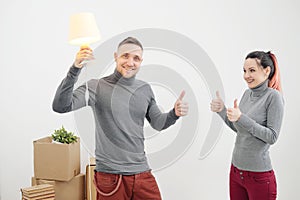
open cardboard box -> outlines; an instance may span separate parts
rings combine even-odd
[[[33,141],[34,151],[34,177],[40,179],[54,180],[63,181],[68,181],[80,173],[80,137],[76,143],[70,144],[52,143],[52,137],[46,137]]]

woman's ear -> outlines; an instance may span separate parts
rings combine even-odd
[[[270,66],[266,66],[268,67],[264,68],[264,71],[267,77],[269,77],[269,76],[271,72],[271,67]]]

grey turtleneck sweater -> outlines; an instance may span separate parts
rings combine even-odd
[[[89,97],[88,104],[93,110],[95,121],[95,143],[96,171],[111,173],[128,175],[143,172],[150,169],[147,160],[144,150],[144,131],[143,133],[144,119],[146,118],[154,129],[158,130],[162,130],[175,123],[178,118],[175,114],[174,109],[167,113],[161,113],[157,105],[150,85],[133,77],[128,79],[123,77],[116,69],[112,75],[99,79],[93,79],[88,82]],[[58,88],[53,103],[53,110],[60,113],[76,110],[82,107],[86,106],[85,97],[86,86],[83,85],[74,90],[74,85],[77,80],[81,70],[72,66],[67,75]]]
[[[239,120],[233,123],[229,121],[226,115],[226,108],[218,113],[229,127],[237,133],[236,138],[235,145],[232,157],[232,164],[242,170],[261,172],[271,170],[272,168],[269,152],[270,145],[274,144],[278,138],[282,122],[284,109],[284,103],[282,95],[278,91],[268,87],[268,81],[266,81],[255,88],[246,90],[239,104],[239,107],[242,113]]]

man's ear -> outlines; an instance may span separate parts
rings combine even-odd
[[[117,53],[115,51],[114,56],[115,61],[117,61],[117,57],[118,57]]]

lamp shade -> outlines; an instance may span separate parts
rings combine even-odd
[[[94,15],[91,13],[79,13],[75,14],[70,17],[69,38],[69,43],[73,45],[80,45],[78,46],[84,45],[88,45],[97,41],[100,40],[100,35],[96,22]]]

